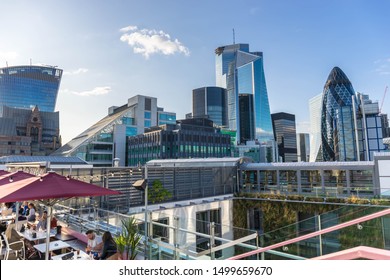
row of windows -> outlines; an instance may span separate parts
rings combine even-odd
[[[171,147],[161,146],[131,146],[128,150],[130,155],[143,154],[147,154],[154,153],[152,154],[169,153],[175,154],[178,153],[183,153],[206,154],[217,154],[224,153],[222,154],[230,153],[230,146],[209,146],[187,145],[175,145]]]

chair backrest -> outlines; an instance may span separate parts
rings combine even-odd
[[[2,234],[1,232],[2,238],[4,241],[5,246],[8,250],[9,248],[9,244],[8,239],[5,232],[3,232]]]
[[[11,237],[8,238],[7,236],[7,232],[3,232],[2,234],[7,250],[18,250],[22,249],[23,246],[24,248],[24,244],[22,240],[22,237],[20,236],[19,235],[13,227],[10,231],[11,233]]]

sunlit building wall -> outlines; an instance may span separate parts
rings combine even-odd
[[[309,103],[310,121],[310,157],[309,162],[316,162],[318,158],[322,159],[321,146],[321,115],[322,97],[322,93],[310,99]]]

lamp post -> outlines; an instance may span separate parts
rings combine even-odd
[[[145,195],[145,209],[144,228],[144,258],[147,259],[148,233],[148,185],[147,178],[148,176],[147,167],[145,164],[145,174],[144,179],[138,180],[134,182],[133,187],[140,191],[144,191]]]

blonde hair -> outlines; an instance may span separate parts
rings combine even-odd
[[[12,223],[10,224],[9,224],[5,232],[5,235],[8,240],[10,240],[12,235],[12,230],[14,229],[16,232],[16,224]]]

